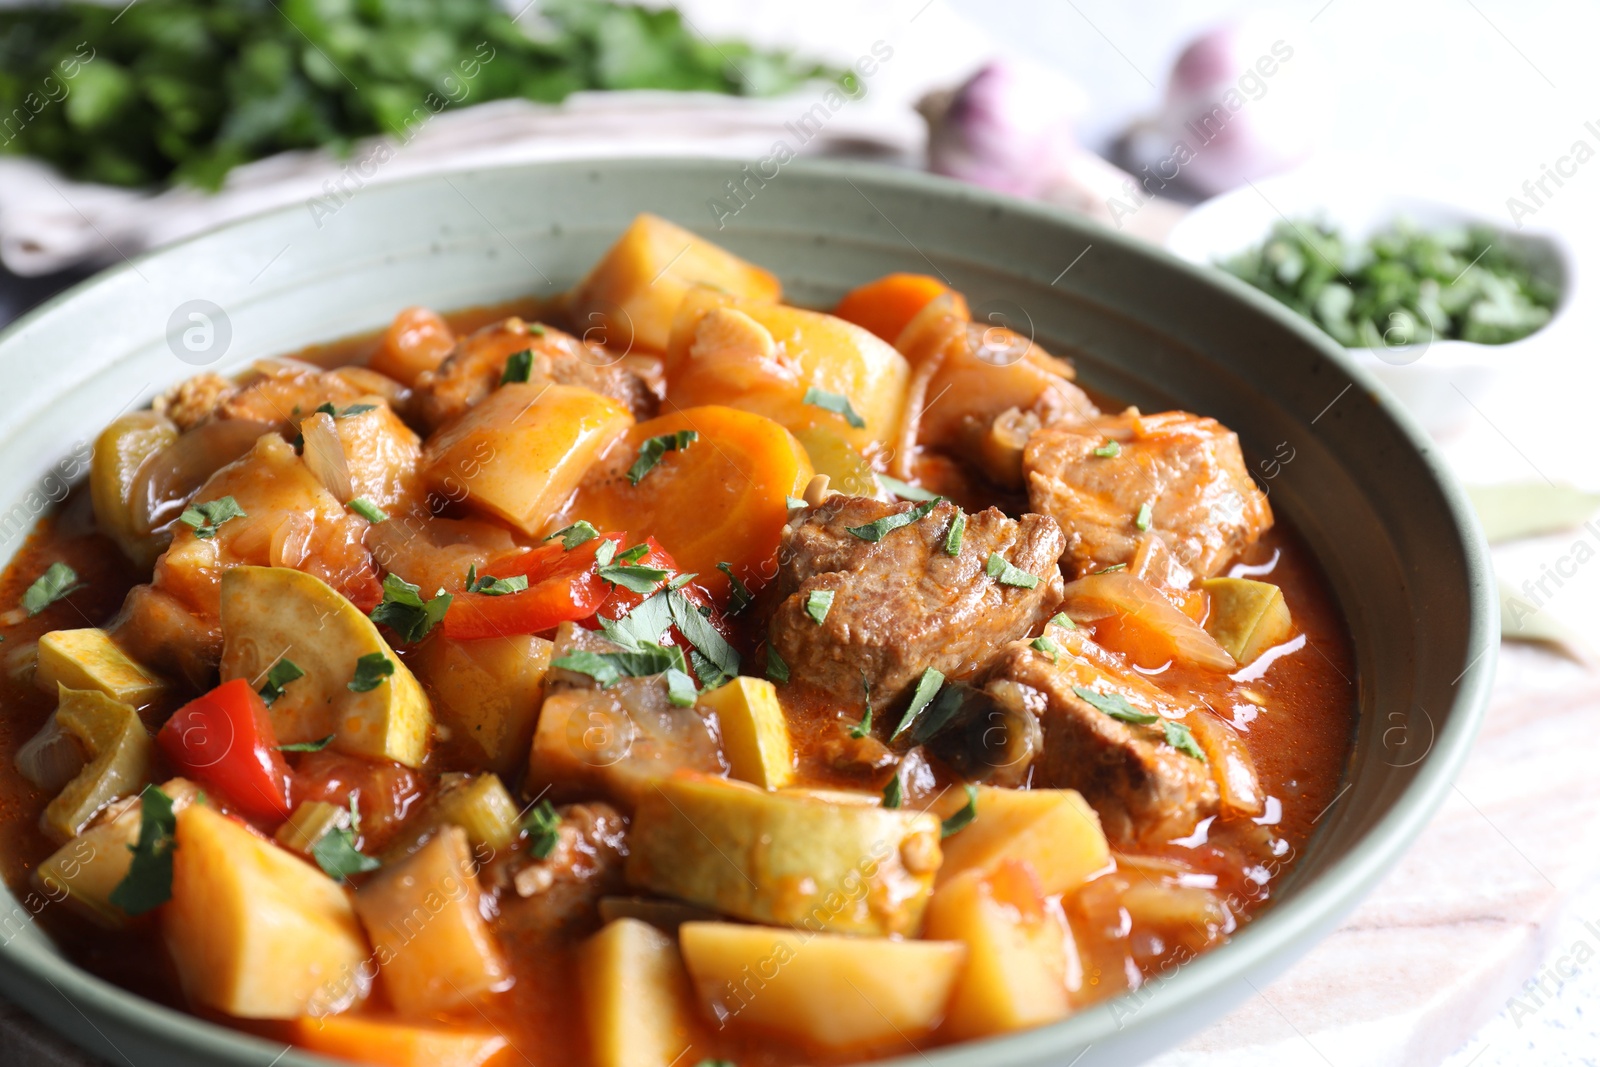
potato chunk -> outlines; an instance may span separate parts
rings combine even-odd
[[[281,744],[315,741],[333,734],[332,748],[351,754],[419,767],[427,751],[433,727],[430,703],[413,675],[381,637],[375,625],[350,602],[316,577],[294,569],[242,566],[227,570],[222,579],[221,623],[225,642],[220,671],[224,681],[242,677],[258,685],[269,668],[281,659],[291,660],[305,675],[289,683],[269,708],[276,736]],[[393,664],[393,673],[369,691],[350,690],[359,659],[379,654]]]
[[[625,917],[611,922],[585,942],[579,952],[579,982],[594,1067],[669,1067],[680,1060],[692,1064],[696,1057],[684,1055],[699,1036],[692,989],[675,940],[648,923]]]
[[[944,863],[939,872],[940,886],[967,870],[993,871],[1009,859],[1028,860],[1047,895],[1072,891],[1110,863],[1110,852],[1096,812],[1075,789],[1043,789],[1021,790],[979,786],[976,819],[964,829],[944,841]]]
[[[618,401],[581,387],[553,384],[514,383],[503,385],[429,440],[424,450],[424,474],[435,490],[454,501],[462,500],[536,536],[577,487],[588,467],[634,422],[630,412]]]
[[[574,322],[585,328],[601,327],[594,339],[619,351],[629,349],[662,352],[667,349],[674,313],[692,286],[706,286],[755,301],[773,302],[781,298],[781,286],[776,277],[680,227],[654,215],[641,213],[570,294],[569,304]]]
[[[40,823],[46,834],[60,843],[71,838],[96,814],[111,801],[138,792],[149,779],[152,755],[152,742],[136,710],[131,705],[117,701],[97,690],[74,690],[58,684],[58,705],[54,718],[61,731],[77,739],[89,756],[89,762],[44,809]]]
[[[457,641],[437,631],[408,659],[411,667],[432,698],[434,714],[460,744],[471,746],[482,758],[473,762],[509,778],[519,772],[526,761],[543,696],[552,643],[547,639],[530,635],[515,635]]]
[[[1234,658],[1242,666],[1247,665],[1268,649],[1288,639],[1293,633],[1292,618],[1280,588],[1270,583],[1240,578],[1220,577],[1202,580],[1201,587],[1209,597],[1210,609],[1205,628]]]
[[[296,1046],[337,1058],[386,1067],[485,1067],[509,1046],[507,1039],[491,1030],[468,1029],[454,1023],[447,1025],[418,1025],[396,1020],[346,1015],[298,1019],[292,1026],[288,1037]]]
[[[931,1030],[940,1022],[967,952],[959,942],[897,940],[840,936],[717,922],[689,922],[680,928],[680,946],[701,1000],[713,1017],[770,1028],[787,1036],[831,1048],[855,1048],[914,1038]]]
[[[384,986],[392,1003],[404,1015],[423,1015],[458,1007],[485,993],[505,988],[511,973],[480,911],[480,891],[465,830],[449,825],[409,858],[379,872],[357,894],[356,909],[374,945]]]
[[[1008,859],[989,872],[970,870],[942,884],[928,908],[925,936],[966,944],[967,956],[944,1027],[954,1037],[964,1040],[1047,1023],[1065,1017],[1070,1011],[1068,988],[1069,969],[1076,972],[1076,953],[1061,910],[1044,899],[1036,876],[1024,861]]]
[[[626,873],[630,884],[752,921],[866,935],[915,934],[940,861],[939,822],[935,814],[863,804],[838,804],[796,793],[764,791],[741,782],[683,773],[644,791],[635,814]]]
[[[91,689],[100,691],[114,700],[140,707],[152,703],[164,694],[168,684],[127,655],[104,630],[96,628],[46,632],[39,640],[35,684],[47,693],[55,693],[58,683],[72,689]]]
[[[243,1018],[288,1019],[305,1015],[315,1007],[338,1012],[362,991],[358,976],[368,950],[345,889],[314,867],[259,837],[234,820],[193,803],[177,814],[172,897],[162,913],[162,930],[185,992],[194,1002]]]
[[[724,752],[733,777],[767,789],[776,789],[790,784],[794,776],[795,760],[786,720],[772,682],[741,675],[722,687],[700,695],[700,706],[716,713],[720,725]]]

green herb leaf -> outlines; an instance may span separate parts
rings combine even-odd
[[[1040,635],[1029,644],[1034,649],[1043,653],[1050,655],[1053,661],[1058,661],[1060,649],[1056,642],[1047,636]]]
[[[581,520],[546,537],[545,540],[560,538],[564,549],[568,551],[599,536],[599,531],[586,520]]]
[[[409,583],[395,573],[389,573],[383,581],[383,601],[372,610],[369,616],[373,621],[387,626],[394,631],[407,643],[419,642],[445,615],[454,598],[441,588],[432,599],[425,601],[420,597],[420,587]]]
[[[944,550],[948,556],[954,557],[959,555],[966,525],[966,517],[963,511],[958,508],[947,531],[944,544]]]
[[[617,541],[607,538],[596,548],[595,560],[597,568],[610,565],[616,555],[619,546]]]
[[[883,791],[883,807],[889,809],[899,809],[903,802],[903,786],[898,766],[893,776]]]
[[[374,870],[381,865],[379,861],[358,851],[354,844],[356,830],[352,828],[336,828],[329,831],[315,841],[311,848],[311,856],[325,873],[339,882],[346,882],[349,876]]]
[[[659,435],[649,438],[640,445],[638,457],[626,473],[631,484],[635,486],[657,465],[667,452],[686,449],[698,439],[698,432],[693,430],[681,430],[674,433]]]
[[[58,561],[50,565],[43,574],[30,585],[21,598],[21,605],[30,617],[37,615],[56,602],[68,596],[83,585],[74,569],[65,563]]]
[[[924,709],[931,703],[944,684],[945,676],[935,668],[929,667],[924,670],[918,682],[911,701],[889,740],[892,743],[898,740],[910,729]]]
[[[675,706],[684,707],[691,707],[695,705],[700,692],[694,681],[687,673],[676,668],[670,668],[665,672],[669,702]]]
[[[469,565],[465,588],[465,592],[493,596],[508,595],[524,591],[529,587],[529,578],[523,574],[506,578],[498,578],[487,575],[480,576],[476,574],[475,565]]]
[[[537,859],[547,859],[559,842],[559,831],[561,819],[553,804],[548,800],[540,800],[522,821],[521,828],[530,835],[529,852]]]
[[[968,800],[962,809],[941,823],[941,838],[948,837],[967,827],[977,817],[977,792],[975,786],[967,783],[964,787]]]
[[[598,567],[596,572],[602,579],[637,593],[645,594],[653,592],[658,584],[672,575],[670,571],[654,567],[630,564],[609,564]]]
[[[1006,560],[997,552],[992,552],[986,562],[985,573],[1003,585],[1031,589],[1038,585],[1040,579],[1030,573],[1014,566]]]
[[[960,683],[952,683],[941,688],[925,712],[918,718],[911,731],[912,744],[923,744],[932,739],[956,718],[963,708],[971,689]]]
[[[233,496],[229,495],[216,500],[192,505],[184,510],[178,520],[192,528],[196,537],[203,539],[209,539],[215,537],[219,526],[230,519],[247,517]]]
[[[925,501],[937,499],[939,495],[925,489],[911,485],[903,481],[884,474],[876,474],[877,480],[889,493],[902,499],[916,501]]]
[[[786,663],[778,652],[769,644],[767,648],[766,678],[778,684],[787,684],[790,680],[790,671]]]
[[[1058,613],[1049,620],[1049,625],[1053,625],[1060,626],[1070,631],[1078,629],[1077,624],[1069,616],[1064,613]]]
[[[1163,726],[1166,743],[1177,750],[1202,762],[1206,762],[1206,756],[1195,740],[1189,727],[1185,724],[1165,719]]]
[[[1113,458],[1119,456],[1121,449],[1120,444],[1114,440],[1107,440],[1104,444],[1093,449],[1092,454],[1097,457],[1102,458]]]
[[[277,751],[290,752],[316,752],[321,751],[329,746],[335,738],[337,734],[330,734],[325,737],[314,741],[280,745],[276,746]]]
[[[740,655],[699,609],[680,592],[667,594],[673,624],[693,648],[690,658],[703,689],[708,691],[717,688],[739,673]]]
[[[1161,720],[1160,715],[1139,711],[1120,693],[1101,693],[1079,686],[1074,686],[1073,691],[1078,697],[1114,719],[1128,724],[1147,725]]]
[[[866,422],[853,408],[848,398],[844,395],[828,392],[815,387],[809,387],[803,397],[803,403],[821,408],[842,416],[851,427],[858,429],[865,428]]]
[[[1153,514],[1152,506],[1148,501],[1141,505],[1134,522],[1137,530],[1142,531],[1147,531],[1151,525]]]
[[[881,540],[892,531],[912,524],[927,516],[944,498],[937,497],[932,500],[927,501],[908,511],[891,514],[864,525],[846,528],[847,532],[863,540],[870,542],[876,542]]]
[[[671,670],[686,671],[686,664],[681,649],[674,645],[666,646],[643,644],[638,649],[607,652],[579,650],[553,660],[551,666],[588,675],[603,688],[608,687],[624,677],[646,677],[665,673]]]
[[[387,521],[389,517],[384,511],[364,498],[357,497],[347,503],[347,508],[374,524],[379,524]]]
[[[165,903],[171,896],[176,821],[172,799],[155,785],[146,785],[140,794],[140,828],[136,844],[127,846],[133,855],[127,873],[110,894],[109,901],[131,916],[141,915]]]
[[[789,510],[803,509],[809,506],[808,502],[802,497],[786,496],[786,504]]]
[[[267,671],[264,683],[257,692],[269,707],[282,696],[286,685],[304,676],[305,671],[286,657],[280,657]]]
[[[533,354],[530,348],[513,353],[507,358],[499,384],[504,385],[514,383],[527,383],[530,379],[533,361]]]
[[[376,688],[394,673],[395,664],[381,652],[374,652],[362,656],[357,660],[353,679],[346,684],[348,689],[355,692],[367,692]]]
[[[346,418],[362,414],[377,409],[378,405],[372,404],[355,404],[347,407],[338,413],[338,417],[342,418]]]
[[[720,562],[716,565],[718,570],[722,571],[729,579],[731,592],[731,601],[727,614],[731,616],[738,615],[752,602],[753,596],[746,584],[735,574],[731,565],[726,562]]]
[[[806,613],[820,626],[824,623],[833,602],[835,594],[833,590],[816,589],[809,592],[806,599],[805,608]]]
[[[849,730],[850,737],[858,739],[864,738],[871,734],[873,718],[873,713],[870,684],[864,672],[862,680],[865,708],[864,713],[860,721]]]
[[[1094,574],[1105,574],[1125,570],[1128,565],[1124,562],[1122,563],[1116,563],[1092,572]]]

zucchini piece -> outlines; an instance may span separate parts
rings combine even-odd
[[[732,777],[769,789],[782,788],[794,778],[795,760],[786,720],[773,682],[740,675],[725,685],[701,695],[698,702],[702,708],[716,713],[720,726],[724,752]]]
[[[544,691],[553,642],[530,634],[456,641],[437,631],[408,658],[409,665],[432,698],[434,714],[441,725],[448,727],[452,740],[474,747],[480,755],[472,764],[509,777],[519,773],[527,758]]]
[[[166,538],[140,526],[135,519],[132,497],[138,473],[146,461],[178,439],[179,431],[171,420],[153,410],[140,410],[123,415],[109,423],[95,441],[89,476],[91,502],[99,529],[114,541],[131,560],[142,568],[148,569],[165,547]]]
[[[419,683],[379,634],[376,626],[347,599],[314,576],[290,568],[241,566],[226,570],[221,580],[222,680],[244,678],[258,686],[278,659],[290,659],[305,675],[287,684],[269,708],[276,737],[281,744],[312,742],[333,734],[332,748],[345,753],[420,767],[434,730],[430,704]],[[379,654],[393,664],[393,673],[371,689],[360,693],[349,689],[359,659]]]
[[[578,955],[579,986],[593,1067],[671,1067],[675,1062],[696,1063],[698,1056],[686,1054],[696,1045],[703,1047],[692,988],[675,940],[646,922],[625,918],[610,922],[581,946]]]
[[[309,857],[314,845],[330,832],[348,823],[348,810],[324,801],[307,801],[301,803],[275,833],[275,840],[286,849]]]
[[[342,1011],[366,993],[367,946],[345,889],[315,867],[250,831],[243,825],[204,806],[192,804],[177,815],[171,899],[161,912],[164,938],[187,996],[196,1003],[241,1018],[284,1019]]]
[[[1293,634],[1293,622],[1281,589],[1275,585],[1250,579],[1219,577],[1202,580],[1201,587],[1209,596],[1210,610],[1205,626],[1206,631],[1244,667],[1268,649],[1288,639]]]
[[[155,703],[167,690],[167,683],[127,655],[104,630],[97,628],[51,631],[39,639],[35,684],[47,693],[56,692],[58,683],[72,689],[91,689],[100,691],[114,700],[140,707]]]
[[[805,449],[816,474],[826,474],[830,479],[829,488],[849,496],[862,496],[876,499],[883,497],[883,491],[870,464],[855,447],[838,434],[823,426],[808,426],[791,431]]]
[[[398,1012],[410,1016],[423,1016],[461,1006],[483,993],[505,989],[511,972],[480,910],[480,891],[466,831],[450,825],[429,840],[418,852],[374,875],[357,893],[355,907],[373,943],[385,989]]]
[[[915,935],[940,862],[940,823],[936,814],[861,804],[836,804],[795,793],[767,791],[739,782],[684,772],[644,791],[635,814],[625,875],[631,885],[750,921],[864,935]]]
[[[933,1029],[943,1016],[967,951],[959,942],[852,937],[719,922],[691,922],[680,928],[680,949],[701,1001],[714,1018],[766,1027],[804,1043],[833,1048],[857,1048],[912,1039]]]
[[[151,778],[152,741],[135,708],[96,690],[77,690],[58,685],[58,705],[54,719],[62,731],[80,741],[90,761],[44,810],[40,826],[51,839],[62,843],[74,837],[100,810],[115,799],[137,793]]]
[[[476,854],[477,846],[484,846],[490,855],[510,846],[520,833],[519,809],[499,777],[491,773],[477,775],[447,773],[441,776],[437,790],[419,818],[409,821],[400,839],[386,850],[389,856],[402,856],[413,850],[417,843],[443,826],[456,826],[464,830]]]
[[[1037,874],[1046,896],[1072,891],[1111,863],[1110,851],[1096,812],[1076,790],[1039,789],[1019,790],[978,785],[975,819],[964,829],[943,841],[944,862],[937,879],[941,886],[969,869],[992,872],[1008,860],[1026,860]]]

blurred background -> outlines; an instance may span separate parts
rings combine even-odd
[[[1594,713],[1600,608],[1600,456],[1586,431],[1596,385],[1594,271],[1600,240],[1600,6],[1524,0],[1314,0],[1274,3],[1186,0],[680,0],[675,5],[569,0],[122,0],[105,5],[16,3],[0,1],[0,325],[97,270],[242,216],[285,205],[323,219],[367,185],[445,169],[593,155],[717,155],[771,170],[794,156],[843,156],[935,172],[1094,218],[1110,239],[1144,240],[1253,284],[1331,334],[1418,418],[1474,495],[1501,575],[1505,637],[1497,707],[1535,708],[1561,699]],[[1385,888],[1330,942],[1246,1007],[1159,1062],[1166,1064],[1593,1064],[1600,1045],[1600,840],[1600,785],[1576,763],[1531,774],[1539,759],[1497,760],[1550,739],[1493,719],[1471,782]],[[9,1015],[0,1048],[27,1048],[25,1061],[78,1063]],[[733,189],[689,224],[711,234],[745,203]],[[1487,841],[1499,875],[1457,865]]]

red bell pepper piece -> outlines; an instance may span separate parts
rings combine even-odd
[[[490,562],[484,569],[484,575],[497,578],[528,577],[528,587],[520,592],[498,595],[465,592],[456,594],[441,624],[446,635],[454,639],[470,639],[521,634],[537,634],[553,630],[559,623],[591,617],[607,599],[612,587],[595,572],[595,556],[602,542],[612,541],[620,552],[627,534],[611,531],[568,550],[558,541]]]
[[[244,678],[225,683],[178,709],[160,730],[156,741],[179,772],[222,794],[243,815],[263,819],[285,820],[290,814],[290,772],[277,744],[267,705]]]

